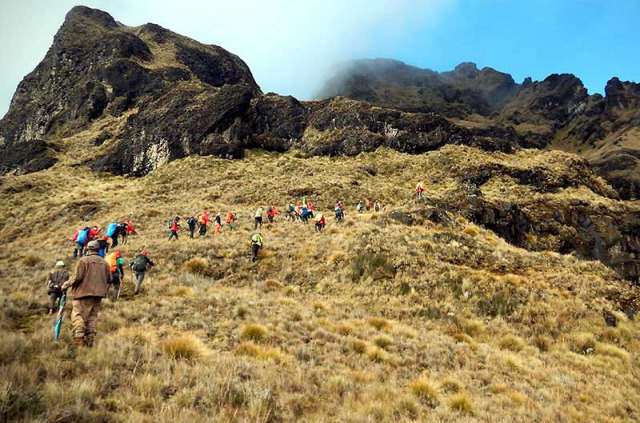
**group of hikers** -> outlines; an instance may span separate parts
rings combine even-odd
[[[190,238],[193,238],[197,227],[199,237],[205,236],[207,232],[208,224],[213,222],[214,226],[214,236],[219,235],[222,227],[222,220],[220,211],[217,213],[215,217],[211,219],[206,209],[199,213],[191,216],[186,220],[189,230],[189,234]],[[168,226],[170,233],[168,240],[177,239],[179,238],[179,232],[181,228],[181,220],[180,216],[176,216],[173,218],[168,220]],[[233,211],[229,210],[226,215],[225,222],[231,230],[235,230],[237,217]]]
[[[58,260],[53,271],[48,275],[46,284],[49,298],[48,313],[52,315],[59,306],[58,321],[55,329],[58,336],[67,291],[70,287],[73,297],[72,327],[73,343],[77,346],[92,346],[95,338],[97,321],[101,300],[108,296],[110,288],[113,285],[112,301],[118,301],[122,284],[125,275],[124,262],[121,252],[113,249],[121,242],[126,245],[128,236],[137,233],[128,218],[119,223],[115,222],[108,224],[103,236],[101,227],[85,227],[78,230],[72,239],[74,245],[73,258],[78,261],[72,278],[64,261]],[[313,220],[316,232],[322,232],[326,227],[326,217],[304,198],[295,204],[291,203],[285,208],[286,220],[290,222],[299,221],[306,224]],[[189,238],[193,238],[197,228],[199,237],[206,236],[208,224],[213,223],[215,236],[220,234],[223,223],[221,212],[217,213],[212,220],[206,209],[200,213],[192,215],[187,219]],[[139,295],[146,271],[155,265],[149,258],[147,250],[142,250],[129,264],[129,269],[135,274],[134,295]],[[261,233],[255,231],[263,226],[263,216],[266,209],[261,206],[255,212],[253,221],[254,225],[251,240],[252,261],[256,262],[265,240]],[[363,202],[359,200],[355,206],[357,214],[372,211],[387,213],[390,207],[367,199]],[[169,235],[168,240],[178,239],[181,226],[180,215],[168,220]],[[345,206],[341,200],[337,200],[334,207],[334,215],[336,223],[343,223],[345,216]],[[236,229],[237,215],[230,209],[226,214],[225,222],[231,231]],[[266,211],[268,221],[272,224],[279,213],[275,206],[267,206]],[[414,192],[418,199],[422,199],[425,187],[423,181],[419,180]]]
[[[71,317],[73,343],[77,346],[92,346],[96,332],[96,325],[102,299],[108,296],[112,284],[114,289],[111,299],[115,301],[119,300],[121,285],[125,274],[123,257],[119,251],[114,251],[102,257],[101,252],[107,251],[99,241],[94,239],[88,242],[83,248],[84,253],[74,257],[78,259],[72,278],[69,273],[63,260],[56,261],[55,269],[48,275],[46,285],[49,298],[48,313],[52,315],[56,308],[61,307],[58,318],[60,322],[67,291],[70,287],[73,294],[73,311]],[[134,296],[139,294],[146,272],[155,264],[149,259],[147,251],[143,249],[129,264],[129,269],[134,272],[136,278],[134,292]]]
[[[102,229],[96,226],[90,227],[85,227],[77,231],[71,240],[74,244],[74,251],[73,253],[74,259],[81,257],[87,253],[86,249],[89,242],[96,240],[100,245],[99,255],[103,258],[108,251],[109,247],[113,248],[119,245],[119,238],[122,238],[122,243],[126,245],[128,236],[136,233],[129,219],[126,219],[120,223],[113,222],[108,225],[103,236],[101,235]],[[109,239],[111,239],[111,245],[107,244]]]

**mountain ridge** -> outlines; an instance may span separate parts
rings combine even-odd
[[[461,125],[479,128],[491,126],[513,131],[522,140],[521,145],[531,148],[551,148],[574,152],[588,158],[596,170],[615,187],[623,198],[634,199],[640,198],[640,167],[638,138],[635,134],[640,127],[640,84],[612,77],[607,83],[604,96],[597,94],[589,95],[581,80],[572,74],[553,74],[538,82],[526,77],[521,84],[516,83],[511,76],[488,67],[479,70],[474,63],[466,62],[447,72],[437,72],[408,65],[396,60],[380,59],[363,59],[343,64],[318,92],[319,97],[340,95],[357,100],[363,100],[379,106],[415,112],[434,112],[446,116]]]

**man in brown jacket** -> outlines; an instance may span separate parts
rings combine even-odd
[[[71,286],[73,297],[72,327],[73,341],[76,346],[92,346],[96,333],[98,315],[102,298],[107,295],[108,285],[111,281],[111,275],[110,268],[106,261],[99,256],[98,251],[101,245],[96,241],[92,241],[87,244],[88,255],[81,258],[77,264],[74,277],[63,285],[63,290]]]

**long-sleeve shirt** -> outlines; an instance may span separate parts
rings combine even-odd
[[[112,278],[109,266],[106,261],[99,256],[96,251],[91,251],[88,256],[85,256],[80,259],[76,267],[74,277],[63,285],[63,290],[71,282],[72,291],[75,299],[93,296],[98,297],[105,297],[107,293],[109,283],[111,282]]]

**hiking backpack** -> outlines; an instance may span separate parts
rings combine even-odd
[[[117,223],[111,223],[107,228],[105,235],[109,236],[110,237],[114,236],[119,226]]]
[[[168,228],[171,229],[173,224],[173,220],[171,219],[169,219],[167,223]]]
[[[146,270],[147,261],[145,260],[144,256],[139,256],[134,259],[133,264],[133,269],[137,272],[142,272]]]
[[[112,274],[117,272],[117,255],[114,253],[109,253],[105,258],[110,268],[110,271]]]
[[[77,238],[76,237],[76,242],[80,244],[86,244],[86,243],[88,239],[88,231],[84,231],[84,230],[79,232]]]

